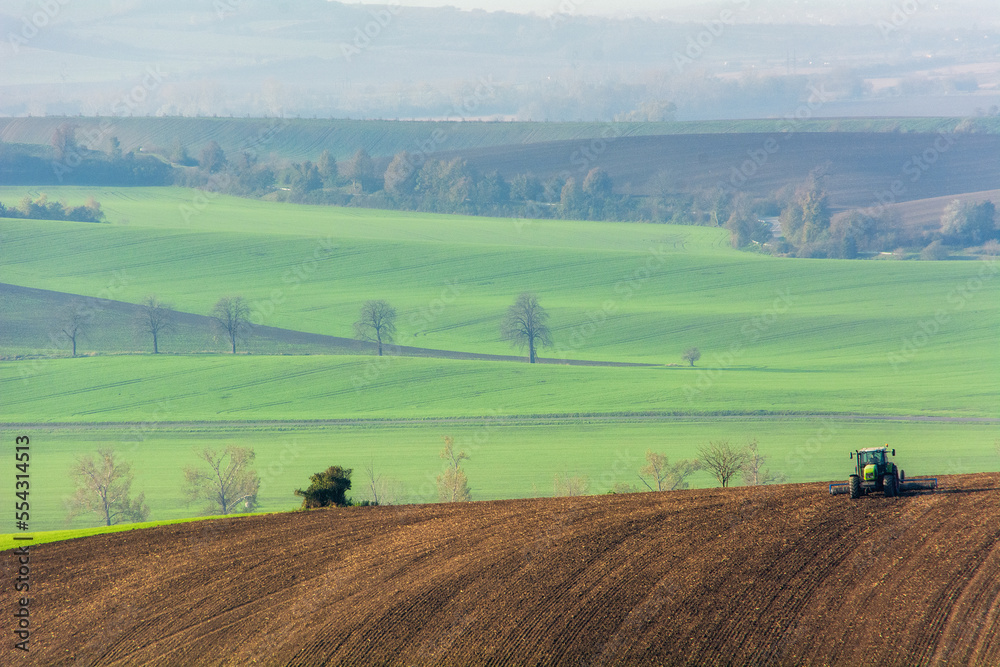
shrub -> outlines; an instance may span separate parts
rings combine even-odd
[[[345,469],[338,466],[333,466],[324,471],[314,474],[310,478],[311,484],[306,490],[296,489],[295,495],[303,497],[302,509],[306,509],[319,507],[336,506],[345,507],[351,504],[350,500],[346,498],[345,494],[351,487],[350,475],[353,469]]]

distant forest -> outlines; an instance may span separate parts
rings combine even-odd
[[[149,154],[123,153],[116,137],[107,137],[105,151],[84,148],[77,140],[75,126],[65,122],[53,134],[51,152],[36,146],[0,144],[0,182],[11,184],[66,184],[123,186],[162,186],[174,184],[237,196],[284,202],[504,217],[689,224],[727,228],[733,247],[789,256],[851,259],[890,251],[902,256],[905,248],[919,248],[923,259],[946,259],[949,247],[979,247],[996,255],[1000,237],[993,202],[955,202],[944,213],[939,231],[908,230],[891,209],[859,210],[832,216],[821,174],[808,174],[798,186],[787,186],[765,198],[719,189],[655,196],[616,194],[611,176],[595,166],[581,178],[559,175],[543,178],[524,172],[505,179],[498,171],[480,172],[459,158],[441,160],[399,151],[385,166],[360,148],[347,160],[338,161],[326,150],[316,160],[281,164],[261,162],[253,150],[230,156],[213,140],[195,158],[178,139],[171,148]],[[104,215],[96,201],[75,208],[43,199],[25,199],[17,209],[0,206],[0,217],[38,218],[100,222]],[[782,231],[779,238],[773,237],[776,225]]]

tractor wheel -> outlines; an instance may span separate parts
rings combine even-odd
[[[850,496],[852,499],[856,499],[860,497],[861,493],[861,489],[860,478],[856,475],[851,475],[849,479]]]
[[[896,479],[894,475],[883,475],[883,489],[885,497],[892,497],[896,495]]]
[[[905,471],[901,469],[899,473],[899,484],[901,485],[905,483]]]

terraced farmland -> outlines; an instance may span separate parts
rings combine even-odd
[[[1000,599],[1000,474],[947,476],[942,492],[889,499],[830,497],[821,484],[631,495],[335,510],[199,522],[37,546],[32,548],[36,632],[31,657],[36,664],[291,664],[503,664],[892,665],[992,665],[1000,661],[996,614]]]

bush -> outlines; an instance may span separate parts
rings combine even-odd
[[[303,497],[302,509],[307,509],[319,507],[336,506],[344,507],[352,505],[350,500],[346,498],[346,493],[351,487],[350,475],[353,469],[344,469],[339,466],[333,466],[324,471],[314,474],[310,478],[312,484],[304,491],[300,489],[295,490],[295,495]]]

